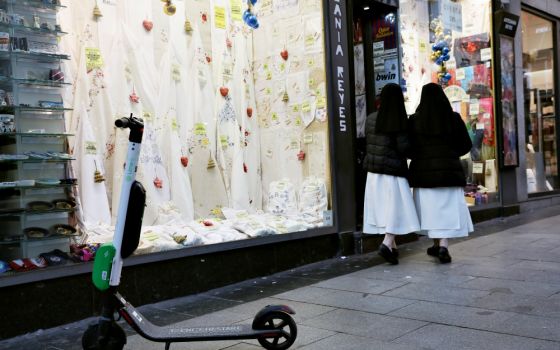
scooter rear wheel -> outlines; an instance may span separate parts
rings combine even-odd
[[[271,312],[271,313],[264,315],[260,321],[255,325],[255,329],[263,330],[264,329],[277,329],[281,330],[285,333],[280,336],[272,338],[258,338],[258,342],[266,349],[271,350],[284,350],[289,348],[294,342],[297,336],[297,327],[295,322],[291,316],[283,312]]]
[[[90,325],[84,333],[82,337],[82,346],[84,350],[122,350],[126,342],[126,335],[123,330],[120,326],[113,322],[112,321],[107,337],[106,341],[103,341],[104,344],[100,344],[99,325],[98,323]]]

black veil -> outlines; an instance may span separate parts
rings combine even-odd
[[[376,132],[385,133],[395,133],[405,131],[407,127],[407,115],[404,103],[404,99],[401,87],[398,84],[390,83],[383,87],[380,98],[381,104],[378,111],[376,125]]]
[[[420,102],[416,110],[415,117],[416,115],[415,127],[416,131],[420,133],[433,135],[446,134],[451,130],[452,118],[454,112],[450,103],[441,86],[434,83],[427,83],[422,89]]]

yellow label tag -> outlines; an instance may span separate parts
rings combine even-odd
[[[317,100],[317,105],[316,103],[317,108],[325,108],[326,106],[326,100],[324,96],[320,96]]]
[[[220,141],[222,148],[226,148],[228,147],[228,143],[227,136],[223,135],[220,135]]]
[[[177,131],[178,129],[178,124],[176,118],[172,118],[171,121],[171,126],[172,130]]]
[[[143,111],[142,115],[144,120],[149,121],[151,121],[153,118],[153,116],[151,112],[147,111]]]
[[[285,61],[284,63],[283,61],[280,65],[280,71],[283,72],[285,71],[286,67]]]
[[[299,116],[297,117],[296,117],[295,121],[295,125],[297,126],[301,126],[302,124],[302,120]]]
[[[305,37],[305,45],[306,47],[310,47],[314,45],[315,40],[314,35],[310,34]]]
[[[313,88],[315,84],[315,80],[312,78],[311,77],[308,81],[308,85],[311,90]]]
[[[208,138],[206,137],[204,137],[201,141],[202,145],[204,146],[208,146],[209,144],[210,143]]]
[[[309,58],[307,62],[308,66],[309,67],[313,67],[315,64],[315,62],[313,58]]]
[[[202,123],[196,123],[194,127],[194,134],[197,135],[202,135],[200,136],[206,135],[206,128],[204,124]]]
[[[301,109],[302,107],[302,112],[306,113],[311,111],[311,106],[309,102],[310,101],[306,101],[303,103],[302,104]]]
[[[234,21],[241,21],[242,19],[242,15],[241,4],[240,0],[230,0],[231,18]]]
[[[300,105],[298,104],[293,104],[292,107],[292,112],[296,113],[300,111]]]
[[[101,68],[104,64],[102,56],[99,48],[85,48],[86,60],[86,67],[87,71],[90,71],[96,68]]]
[[[271,116],[271,119],[274,121],[278,121],[278,116],[276,112],[273,112]]]
[[[266,80],[271,80],[272,78],[272,72],[268,70],[266,72]]]
[[[226,29],[225,8],[220,6],[215,6],[214,8],[215,22],[215,27],[218,29]]]
[[[304,144],[311,144],[313,141],[313,134],[309,133],[305,133],[303,136],[303,140]]]
[[[267,95],[271,95],[272,93],[272,89],[270,87],[266,87],[268,88],[265,88],[265,92]]]
[[[86,141],[85,144],[85,153],[91,155],[96,155],[97,153],[97,143],[94,141]]]

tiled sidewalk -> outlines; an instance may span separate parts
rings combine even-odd
[[[477,232],[472,238],[453,241],[450,248],[453,264],[441,265],[424,253],[430,242],[423,240],[401,247],[400,265],[394,266],[383,264],[375,254],[338,258],[263,278],[245,282],[199,295],[172,300],[139,308],[152,322],[161,325],[196,326],[250,323],[255,313],[267,304],[288,304],[296,310],[295,320],[298,326],[298,337],[292,349],[381,349],[394,350],[433,349],[502,349],[507,350],[560,349],[560,216],[552,216],[524,224],[532,215],[524,214],[505,221],[497,220],[477,226]],[[0,342],[0,349],[80,349],[81,332],[90,320],[85,321]],[[173,344],[170,349],[259,349],[257,341],[228,341],[220,342]],[[163,344],[151,343],[129,331],[127,349],[164,349]]]

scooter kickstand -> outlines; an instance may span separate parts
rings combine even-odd
[[[170,348],[171,343],[170,342],[166,342],[165,345],[165,350],[169,350]]]

